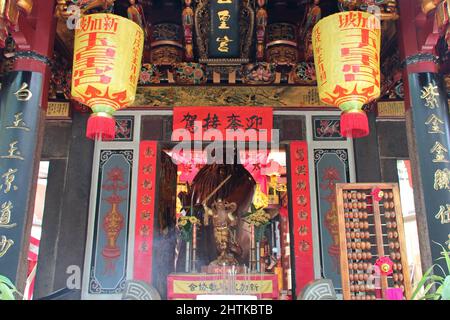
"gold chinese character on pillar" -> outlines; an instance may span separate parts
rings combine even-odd
[[[432,83],[430,83],[430,84],[422,89],[421,94],[421,99],[425,100],[425,106],[429,107],[431,109],[438,107],[438,102],[437,97],[439,96],[438,87]]]
[[[430,149],[430,153],[434,155],[434,159],[432,161],[435,163],[446,163],[450,162],[446,159],[446,155],[444,154],[448,153],[448,149],[443,146],[440,142],[435,142],[435,144],[431,150]]]
[[[14,244],[14,241],[10,239],[7,239],[6,236],[2,235],[0,239],[0,258],[4,256],[12,245]]]
[[[30,131],[30,128],[27,127],[26,124],[23,119],[23,112],[19,112],[14,115],[14,119],[11,125],[7,126],[6,129],[18,129],[26,131]]]
[[[429,126],[429,130],[428,133],[435,134],[444,134],[444,133],[441,128],[441,127],[444,123],[439,117],[434,114],[433,114],[427,119],[428,120],[424,123]]]
[[[444,170],[439,169],[435,172],[435,176],[434,189],[437,190],[446,190],[450,191],[450,172],[447,168],[443,169]]]
[[[13,185],[13,183],[15,179],[15,173],[19,170],[15,169],[11,169],[10,167],[7,172],[1,175],[1,178],[5,181],[1,184],[0,185],[0,190],[4,190],[3,191],[5,194],[10,192],[12,190],[16,191],[18,188],[17,186]]]
[[[11,201],[6,201],[8,202],[3,203],[0,208],[0,228],[11,228],[16,226],[17,225],[16,223],[10,224],[11,220],[13,205]]]
[[[440,206],[440,210],[439,211],[436,215],[435,218],[439,220],[441,224],[446,224],[450,223],[450,204],[446,204],[445,206],[443,205]]]
[[[16,146],[18,143],[18,141],[13,141],[13,142],[9,144],[8,154],[0,156],[1,159],[11,159],[24,160],[24,157],[22,157],[18,147]]]

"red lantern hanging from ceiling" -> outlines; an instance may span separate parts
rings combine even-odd
[[[83,16],[80,20],[80,26],[75,33],[74,54],[72,86],[72,95],[74,99],[90,107],[93,113],[89,119],[87,127],[87,137],[93,139],[101,138],[105,140],[112,140],[115,135],[115,123],[113,115],[116,110],[126,107],[134,101],[139,73],[141,68],[141,62],[144,40],[144,35],[141,27],[132,21],[116,15],[102,13]]]
[[[357,138],[368,135],[369,129],[367,116],[362,109],[363,105],[369,103],[380,96],[380,44],[381,38],[380,21],[376,16],[366,12],[349,11],[331,15],[319,21],[313,29],[313,46],[319,94],[321,101],[327,104],[337,106],[343,111],[341,115],[341,134],[346,137]]]

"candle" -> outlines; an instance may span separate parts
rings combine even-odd
[[[195,223],[192,227],[193,228],[192,239],[192,271],[195,272],[196,272],[196,244],[197,232],[196,230],[197,228]]]
[[[185,272],[188,273],[190,272],[190,242],[186,242],[186,257],[185,268]]]

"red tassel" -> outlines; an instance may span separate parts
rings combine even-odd
[[[360,110],[361,111],[357,111],[343,112],[341,115],[341,125],[340,123],[341,131],[341,135],[345,137],[352,138],[360,138],[369,135],[369,127],[367,115],[364,111]]]
[[[86,137],[93,140],[101,138],[103,141],[109,141],[115,139],[115,122],[114,118],[110,117],[100,116],[96,115],[92,115],[88,120],[87,126]]]

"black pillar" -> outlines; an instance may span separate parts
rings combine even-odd
[[[43,220],[43,227],[34,294],[36,298],[42,298],[54,292],[67,287],[67,281],[70,275],[66,270],[71,266],[78,267],[82,274],[84,262],[87,231],[93,155],[94,151],[94,142],[85,137],[88,114],[75,113],[70,128],[54,126],[47,129],[43,158],[50,161],[48,183]],[[64,299],[81,299],[81,288],[74,290],[72,294],[64,296]],[[60,147],[51,147],[55,145]]]
[[[426,72],[422,73],[412,73],[408,74],[409,91],[411,103],[412,137],[415,142],[415,146],[418,176],[421,187],[419,191],[424,203],[422,215],[426,216],[431,257],[434,261],[439,258],[442,250],[435,242],[444,245],[450,250],[450,131],[449,110],[446,89],[441,75],[437,73]],[[445,260],[438,261],[445,269]]]
[[[25,282],[28,249],[32,215],[27,214],[34,208],[34,178],[38,165],[35,156],[39,149],[40,122],[43,115],[40,105],[43,81],[42,73],[23,71],[16,71],[8,74],[2,86],[0,106],[0,275],[6,276],[22,290]]]

